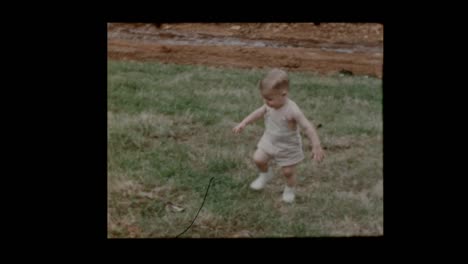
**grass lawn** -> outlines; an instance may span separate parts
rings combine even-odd
[[[214,178],[204,205],[193,225],[182,237],[205,238],[262,237],[370,236],[383,235],[383,153],[382,80],[363,76],[322,76],[311,73],[290,73],[290,98],[296,102],[305,114],[317,127],[327,157],[320,165],[310,159],[310,152],[305,150],[306,158],[298,167],[298,182],[296,203],[286,205],[280,200],[285,181],[278,168],[274,169],[276,176],[261,193],[249,189],[249,185],[257,176],[257,169],[250,159],[263,132],[263,121],[250,125],[239,135],[234,135],[230,129],[252,111],[263,104],[256,84],[265,74],[266,70],[225,69],[195,66],[108,60],[108,237],[175,237],[189,226],[201,206],[210,178]],[[303,135],[304,144],[308,144],[308,139]]]

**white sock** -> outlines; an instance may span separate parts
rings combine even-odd
[[[272,172],[270,167],[269,166],[267,172],[260,172],[259,175],[260,177],[264,177],[269,178],[272,176]]]
[[[271,170],[269,167],[267,172],[260,172],[258,178],[250,184],[250,186],[252,189],[259,190],[263,189],[268,181],[272,179],[273,175]]]
[[[295,198],[295,187],[290,187],[286,185],[284,189],[283,196],[283,201],[288,202],[293,202]]]

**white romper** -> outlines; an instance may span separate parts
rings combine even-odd
[[[294,102],[288,98],[285,104],[281,108],[276,109],[266,106],[266,112],[264,116],[265,124],[265,131],[257,146],[260,149],[273,158],[274,161],[281,167],[293,165],[298,163],[304,159],[301,136],[299,131],[298,122],[294,120],[293,116],[298,116],[297,114],[300,110],[295,102]]]

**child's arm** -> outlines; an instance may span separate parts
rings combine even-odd
[[[306,134],[310,141],[310,146],[312,150],[312,158],[320,162],[324,157],[324,152],[321,146],[321,144],[318,135],[314,126],[305,116],[302,112],[303,111],[297,111],[295,114],[295,118],[298,123],[299,123],[305,134]]]
[[[238,133],[242,132],[243,129],[249,124],[255,121],[264,116],[266,109],[265,105],[263,105],[263,106],[257,109],[247,116],[243,121],[233,128],[233,132],[237,134]]]

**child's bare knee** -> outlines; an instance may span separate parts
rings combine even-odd
[[[254,155],[253,159],[255,163],[255,164],[260,165],[266,165],[267,163],[267,162],[259,157],[255,156]]]
[[[260,153],[256,152],[255,152],[253,156],[253,161],[254,159],[255,164],[259,165],[263,165],[267,164],[267,161]]]
[[[288,177],[292,177],[294,175],[295,171],[294,167],[283,167],[282,170],[284,176],[290,178]]]

